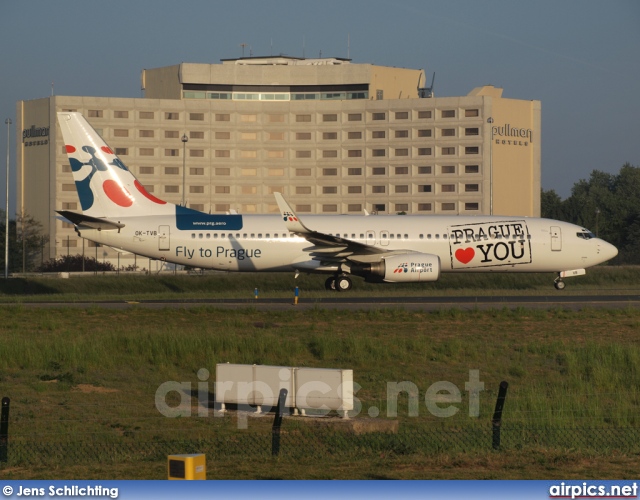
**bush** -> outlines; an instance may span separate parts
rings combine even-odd
[[[56,259],[51,259],[45,262],[40,266],[36,268],[36,272],[73,272],[92,271],[116,271],[115,267],[109,262],[100,262],[92,257],[83,257],[81,255],[67,256],[62,256]],[[84,270],[83,267],[83,260],[84,262]]]

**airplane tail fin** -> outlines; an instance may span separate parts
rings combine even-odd
[[[176,206],[157,198],[148,192],[80,113],[72,112],[59,112],[58,117],[82,210],[85,215],[97,218],[148,215],[176,214]]]

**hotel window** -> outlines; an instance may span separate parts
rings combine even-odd
[[[165,149],[164,152],[164,156],[176,157],[179,156],[179,149]]]
[[[218,140],[226,140],[230,139],[230,132],[215,132],[215,139]]]
[[[152,148],[140,148],[139,151],[139,155],[142,156],[154,156],[154,149]]]
[[[322,207],[323,212],[337,212],[337,205],[335,204],[323,204]]]
[[[242,168],[241,171],[241,176],[249,176],[254,177],[252,176],[257,176],[257,169],[251,168]]]
[[[323,135],[323,140],[336,140],[337,138],[337,132],[324,132]]]
[[[309,168],[298,168],[297,170],[296,168],[295,175],[298,176],[311,176],[311,169]]]
[[[362,157],[362,150],[348,150],[348,157],[351,158],[357,158]]]
[[[282,193],[285,191],[285,187],[281,185],[277,186],[267,186],[267,190],[270,195],[274,194],[276,192]],[[275,209],[269,211],[274,211],[279,213],[279,210],[276,203],[275,205]],[[271,207],[271,203],[269,206]]]
[[[268,150],[267,153],[267,158],[276,159],[281,159],[285,157],[285,153],[284,150]]]
[[[441,167],[441,173],[444,174],[455,174],[456,170],[454,165],[445,165]]]
[[[405,203],[396,203],[395,206],[395,211],[398,212],[407,212],[409,209],[409,205]]]
[[[479,134],[479,128],[475,127],[471,128],[465,128],[465,135],[468,136],[478,136]]]
[[[215,168],[215,175],[225,176],[229,176],[230,174],[230,168]]]
[[[257,138],[257,132],[241,132],[240,135],[240,139],[243,140],[256,140]]]
[[[215,157],[218,158],[229,158],[230,156],[230,150],[215,150]]]
[[[230,194],[230,186],[215,186],[215,193],[218,194]]]
[[[204,186],[190,186],[189,188],[189,192],[193,194],[203,194],[204,192]]]
[[[455,118],[456,115],[455,110],[442,110],[441,113],[441,117],[444,118]]]
[[[430,156],[432,153],[432,148],[418,148],[417,153],[418,151],[418,156]]]
[[[430,129],[422,129],[418,130],[418,137],[432,137],[432,130]]]
[[[144,189],[149,193],[153,193],[155,188],[154,185],[143,185]]]
[[[167,193],[179,193],[179,186],[175,185],[165,185],[164,188],[164,192]]]
[[[455,184],[443,184],[441,187],[441,192],[446,193],[456,192],[455,191]]]
[[[385,138],[386,136],[386,132],[384,131],[373,131],[372,134],[372,138],[374,139],[378,139]]]
[[[155,134],[154,135],[154,130],[139,130],[139,137],[142,138],[153,138]]]
[[[427,175],[432,173],[432,167],[430,166],[419,166],[418,169],[418,174],[425,174]]]
[[[441,154],[444,155],[455,155],[455,147],[445,147],[441,148]]]
[[[296,211],[299,212],[303,213],[306,212],[311,212],[311,205],[309,204],[299,204],[301,205],[296,205]]]
[[[449,129],[442,129],[441,132],[441,136],[444,137],[454,137],[455,135],[455,129],[451,128]]]
[[[173,112],[165,112],[165,119],[168,120],[179,120],[179,113]]]
[[[479,190],[479,184],[465,184],[465,192],[478,192]]]
[[[114,129],[113,132],[114,137],[129,137],[129,130],[125,129]]]
[[[409,191],[409,186],[407,185],[396,185],[395,188],[395,193],[408,193]]]
[[[118,156],[127,156],[128,154],[128,148],[115,148],[115,154]]]
[[[65,210],[77,210],[77,202],[63,202],[62,205],[62,209]]]
[[[65,247],[77,247],[77,240],[73,239],[66,238],[62,240],[62,246]]]
[[[377,194],[381,194],[386,192],[386,186],[382,185],[379,185],[375,186],[375,185],[371,187],[372,191],[372,193]]]
[[[230,209],[230,204],[215,204],[215,211],[218,212],[228,212]]]
[[[358,212],[362,211],[362,205],[360,204],[348,204],[347,209],[350,212]]]
[[[477,109],[466,109],[465,112],[465,117],[478,117],[479,115],[479,110]]]
[[[65,192],[76,191],[76,189],[75,184],[62,184],[61,190]]]
[[[465,173],[468,174],[475,174],[479,173],[479,165],[465,165]]]
[[[311,122],[311,115],[309,114],[303,114],[299,115],[296,115],[296,122],[300,123],[303,122]]]
[[[283,168],[269,168],[267,172],[267,175],[271,177],[276,176],[284,176],[284,172],[285,173]]]
[[[409,131],[407,130],[396,130],[395,133],[395,138],[408,138],[409,136]]]
[[[194,210],[199,211],[201,212],[204,211],[204,204],[196,204],[190,203],[188,207]]]
[[[325,158],[337,158],[337,150],[326,150],[322,151],[322,157]]]
[[[479,204],[476,202],[467,202],[469,203],[465,203],[465,210],[473,211],[478,210],[479,210]]]
[[[337,120],[337,114],[323,114],[322,120],[324,121],[322,122],[336,122]]]
[[[296,158],[311,158],[311,151],[296,151]]]
[[[428,184],[429,185],[418,185],[418,192],[421,193],[431,193],[432,191],[432,185]]]
[[[351,176],[355,176],[362,175],[362,168],[348,168],[347,171],[348,175]]]
[[[283,123],[284,121],[284,115],[282,114],[270,114],[269,117],[269,122],[272,123]]]
[[[362,186],[348,186],[347,191],[348,194],[361,194],[362,192]]]
[[[348,139],[362,139],[362,132],[348,132]]]
[[[362,114],[360,113],[352,113],[348,114],[348,121],[362,121]]]
[[[204,157],[204,150],[198,149],[190,149],[189,152],[189,156],[192,157],[200,157],[200,158]]]
[[[401,166],[403,167],[395,167],[395,174],[398,175],[408,175],[409,171],[409,167],[405,166]]]
[[[189,115],[189,119],[192,121],[204,121],[204,113],[190,113]]]
[[[396,120],[407,119],[409,118],[409,113],[406,111],[398,111],[400,112],[395,112],[395,118]]]
[[[465,147],[465,154],[479,154],[479,147],[477,146],[468,146],[470,147]]]
[[[164,174],[167,175],[178,175],[179,173],[179,167],[165,167],[164,170]]]
[[[322,193],[325,194],[337,194],[338,190],[337,191],[337,186],[324,186],[322,189]]]
[[[255,114],[241,114],[240,117],[240,122],[247,123],[252,123],[257,122],[257,115]]]
[[[384,167],[376,167],[372,168],[372,175],[386,175],[386,168]]]
[[[441,209],[444,211],[454,211],[455,209],[455,203],[442,203],[441,205]]]
[[[119,119],[128,119],[129,117],[129,112],[127,111],[114,111],[114,118]]]
[[[139,114],[139,118],[142,119],[154,119],[154,112],[146,111],[140,111]]]
[[[377,212],[382,212],[386,211],[386,205],[384,204],[373,204],[373,210]]]
[[[372,152],[372,156],[375,157],[382,157],[386,156],[386,150],[384,149],[373,149]]]
[[[401,156],[407,156],[409,155],[409,151],[408,148],[398,148],[396,149],[395,150],[395,155],[396,157]]]
[[[201,168],[193,168],[193,167],[189,169],[189,174],[192,175],[204,175],[204,168],[200,167]]]
[[[322,171],[322,175],[325,176],[336,176],[337,174],[337,168],[324,168]]]
[[[381,120],[385,120],[386,118],[386,114],[383,112],[378,112],[376,113],[372,113],[372,120],[378,121]]]
[[[241,193],[244,195],[252,195],[257,194],[257,186],[241,186]]]
[[[312,192],[312,188],[309,186],[297,186],[296,189],[296,194],[303,195],[311,194]]]
[[[430,203],[419,203],[418,206],[418,211],[431,211],[432,209],[432,204]]]
[[[230,120],[230,114],[215,114],[215,121],[222,122],[229,122]]]
[[[297,132],[296,135],[296,140],[310,140],[311,138],[311,133],[309,132]]]
[[[88,110],[88,117],[91,118],[103,118],[103,110]]]
[[[284,132],[269,132],[268,135],[268,140],[271,141],[280,141],[284,140]]]
[[[190,139],[204,139],[204,132],[200,131],[191,131],[189,134]]]
[[[419,111],[418,114],[418,118],[421,119],[429,119],[432,117],[432,113],[429,109],[428,111],[424,110],[426,111]]]
[[[165,138],[171,139],[173,138],[178,139],[179,137],[179,132],[177,131],[165,131],[165,135],[164,133]]]

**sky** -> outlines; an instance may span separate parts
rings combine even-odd
[[[15,118],[17,101],[48,97],[53,89],[56,95],[122,97],[141,97],[140,70],[187,62],[215,64],[228,57],[281,55],[297,57],[349,57],[355,63],[425,69],[429,79],[435,71],[435,97],[464,96],[475,87],[489,84],[504,88],[504,98],[542,101],[542,187],[555,190],[563,199],[570,195],[573,184],[598,170],[616,174],[625,162],[640,167],[640,1],[634,0],[255,0],[218,1],[214,0],[0,0],[0,206],[4,207],[7,135],[6,118],[10,118],[10,207],[15,207]]]

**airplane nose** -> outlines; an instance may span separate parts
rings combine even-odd
[[[601,241],[599,245],[599,252],[600,256],[603,260],[601,261],[604,262],[610,260],[617,256],[619,250],[615,246],[605,241]]]

